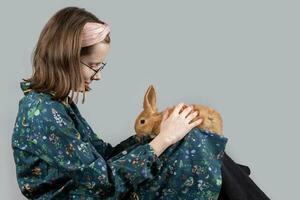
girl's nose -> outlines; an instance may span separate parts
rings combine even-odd
[[[93,78],[93,80],[100,80],[101,76],[100,72],[98,72]]]

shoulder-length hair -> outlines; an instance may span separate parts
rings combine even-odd
[[[33,72],[31,77],[27,79],[23,78],[23,80],[30,83],[32,89],[38,92],[45,92],[53,95],[52,99],[62,101],[66,99],[72,90],[71,99],[74,97],[74,91],[78,90],[78,89],[82,83],[84,88],[84,82],[83,71],[80,62],[80,57],[89,54],[93,46],[89,46],[81,48],[81,35],[84,25],[88,22],[95,22],[104,24],[105,22],[101,21],[93,14],[87,11],[83,8],[73,7],[67,7],[60,10],[51,17],[42,30],[37,43],[31,56]],[[110,43],[110,37],[108,33],[105,39],[100,42]],[[76,100],[76,104],[78,101],[78,97],[79,91],[77,91]],[[82,103],[84,103],[85,93],[84,89]]]

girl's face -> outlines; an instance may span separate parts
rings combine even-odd
[[[101,42],[94,45],[91,54],[84,56],[81,57],[81,66],[83,70],[85,92],[90,90],[90,85],[93,80],[100,80],[101,78],[101,71],[97,71],[96,75],[94,70],[98,70],[103,64],[103,62],[107,62],[105,60],[109,51],[109,44]],[[81,93],[83,90],[83,88],[80,88]],[[90,66],[91,68],[87,67]]]

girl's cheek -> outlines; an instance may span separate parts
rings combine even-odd
[[[91,76],[89,72],[85,71],[83,71],[83,75],[85,80],[88,80],[90,76]]]

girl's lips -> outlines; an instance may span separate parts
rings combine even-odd
[[[85,90],[88,91],[92,90],[90,87],[91,80],[89,83],[89,81],[85,81]]]
[[[87,83],[85,86],[85,91],[90,91],[91,89]]]

